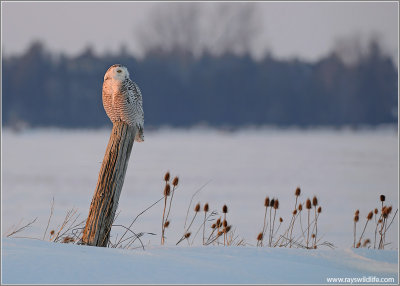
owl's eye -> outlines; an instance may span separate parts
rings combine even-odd
[[[117,70],[118,73],[121,73],[123,71],[121,70]]]

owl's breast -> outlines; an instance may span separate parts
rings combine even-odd
[[[111,79],[108,85],[109,94],[111,99],[112,106],[115,107],[117,103],[117,98],[121,93],[121,81]]]
[[[107,114],[111,120],[112,122],[119,121],[121,117],[120,111],[121,83],[122,82],[111,79],[109,79],[103,83],[103,105],[105,109]]]

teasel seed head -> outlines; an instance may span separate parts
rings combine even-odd
[[[228,213],[228,209],[227,205],[224,205],[222,209],[223,213],[226,213],[224,214]]]
[[[315,208],[318,204],[318,200],[316,196],[314,196],[312,202],[312,203]]]
[[[306,209],[311,209],[312,206],[311,201],[310,199],[307,199],[306,204]]]
[[[217,236],[221,236],[224,232],[223,231],[219,231],[217,235]]]
[[[367,216],[367,220],[371,220],[373,217],[373,211],[370,211]]]
[[[317,249],[317,245],[313,245],[315,246],[312,248]]]
[[[363,247],[365,247],[370,243],[370,239],[366,238],[368,239],[365,239],[363,243]]]
[[[168,182],[170,179],[170,175],[169,171],[165,173],[164,177],[164,181]]]
[[[195,206],[194,210],[195,212],[199,212],[200,210],[200,203],[199,203]]]
[[[229,224],[228,226],[224,228],[224,233],[228,233],[230,231],[231,227]]]
[[[386,206],[385,205],[382,209],[382,214],[383,218],[387,218],[388,214],[388,207]]]
[[[225,220],[223,220],[223,225],[222,223],[223,227],[227,227],[227,221]]]
[[[53,230],[51,230],[50,233],[50,235],[54,235],[55,231]]]
[[[359,211],[358,208],[355,212],[355,215],[358,216],[359,215]]]
[[[65,238],[64,236],[63,243],[67,243],[74,242],[74,239],[72,237],[66,236]]]
[[[295,191],[295,196],[298,196],[296,197],[300,196],[301,192],[301,191],[300,187],[297,187]]]
[[[297,214],[297,209],[295,209],[292,214],[295,215]]]
[[[270,200],[268,196],[265,198],[264,205],[264,206],[268,208],[270,203]]]
[[[275,202],[275,199],[274,198],[270,200],[270,207],[273,207]]]
[[[175,188],[177,186],[179,182],[179,178],[177,176],[173,179],[172,184]]]
[[[187,232],[186,234],[185,232],[185,238],[187,239],[191,236],[191,232]]]
[[[283,218],[281,216],[279,220],[280,222],[281,224],[283,222]]]
[[[168,228],[168,227],[170,223],[170,221],[166,221],[164,224],[164,228]]]
[[[302,206],[301,202],[298,207],[298,209],[301,213],[303,207]]]
[[[385,195],[380,195],[380,201],[383,202],[385,201]]]
[[[357,222],[359,221],[359,217],[360,216],[356,215],[354,217],[354,222],[358,223]]]
[[[320,205],[317,210],[318,213],[321,213],[322,211],[322,209]]]
[[[208,212],[209,210],[209,205],[207,202],[204,206],[204,212]]]
[[[221,218],[218,218],[216,222],[216,225],[218,228],[221,223]]]
[[[170,194],[170,185],[171,184],[167,183],[164,188],[164,196],[169,196]]]
[[[273,206],[275,210],[278,209],[279,209],[279,201],[277,198],[274,202],[274,206]]]
[[[315,234],[312,234],[311,237],[314,238],[315,238]]]
[[[375,208],[374,213],[377,214],[378,214],[378,210],[379,209]]]
[[[257,240],[260,241],[263,239],[263,234],[264,233],[260,232],[257,237]]]
[[[362,245],[361,244],[359,241],[356,246],[356,248],[358,248]]]
[[[390,214],[392,210],[392,206],[389,206],[387,209],[387,213]]]
[[[382,223],[382,219],[379,219],[378,222],[378,224]]]
[[[216,223],[212,224],[211,228],[214,229],[216,228],[216,224],[214,224]]]

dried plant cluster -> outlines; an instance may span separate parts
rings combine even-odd
[[[243,239],[239,239],[235,232],[232,228],[232,225],[228,224],[227,218],[228,208],[226,204],[222,208],[222,214],[216,220],[216,217],[220,214],[216,211],[211,211],[208,203],[204,204],[203,210],[204,214],[203,218],[196,232],[191,241],[189,239],[192,233],[190,230],[199,212],[201,212],[201,204],[197,203],[194,209],[194,214],[188,226],[185,230],[180,240],[175,244],[177,245],[186,239],[189,245],[193,245],[198,233],[202,230],[202,244],[206,246],[207,245],[220,245],[229,246],[236,245],[236,246],[245,244]]]
[[[173,179],[171,183],[173,187],[171,191],[170,180],[170,173],[166,172],[164,176],[165,185],[163,195],[164,193],[164,205],[162,221],[161,234],[161,245],[164,245],[165,241],[165,231],[170,225],[169,215],[171,210],[173,198],[175,191],[178,186],[179,182],[179,178],[177,176]],[[169,205],[167,207],[168,199],[170,197],[169,201]]]
[[[291,218],[288,227],[284,230],[282,234],[278,234],[283,220],[282,216],[279,219],[279,224],[275,230],[275,222],[279,205],[279,201],[276,197],[271,199],[267,196],[264,201],[264,205],[265,209],[262,230],[257,236],[257,246],[261,247],[265,246],[272,247],[293,247],[309,249],[315,249],[321,246],[333,247],[332,243],[326,241],[322,242],[318,237],[318,218],[322,212],[322,208],[319,204],[317,197],[315,195],[312,199],[308,198],[304,203],[299,203],[299,198],[301,194],[301,190],[298,186],[294,192],[295,198],[294,208],[291,214]],[[302,213],[306,212],[307,224],[303,225]]]
[[[271,247],[272,243],[274,235],[279,229],[283,220],[280,216],[279,220],[280,222],[278,227],[276,231],[275,229],[275,225],[276,213],[279,208],[279,201],[276,197],[271,199],[267,196],[264,201],[265,212],[264,217],[264,221],[262,231],[258,234],[257,239],[257,246],[263,246],[263,242],[265,237],[266,237],[266,232],[268,229],[268,241],[267,245]],[[269,209],[269,231],[268,228],[267,216],[268,214],[268,207]],[[272,209],[274,209],[274,214],[272,220]]]
[[[42,240],[47,240],[51,242],[65,243],[82,244],[82,236],[86,220],[78,221],[80,214],[77,213],[77,209],[68,210],[61,225],[53,228],[47,233],[54,213],[54,197],[53,199],[49,218],[43,235]],[[144,245],[140,238],[141,237],[146,234],[155,235],[154,233],[135,233],[131,228],[134,223],[140,215],[156,204],[159,200],[138,215],[133,221],[129,227],[123,226],[124,225],[113,224],[112,228],[120,227],[126,231],[118,240],[118,234],[116,235],[114,244],[111,240],[111,235],[106,247],[114,248],[134,249],[139,247],[133,244],[139,240],[142,249],[144,249]],[[5,236],[10,237],[17,237],[16,234],[31,226],[38,218],[28,223],[22,227],[18,227]],[[117,218],[119,213],[114,217],[114,223]],[[40,238],[24,237],[25,238],[39,239]]]
[[[72,243],[79,242],[82,237],[84,226],[86,220],[84,220],[77,222],[80,215],[78,214],[76,209],[72,209],[67,211],[66,215],[62,224],[56,228],[58,230],[51,230],[50,233],[49,240],[53,242]],[[43,236],[46,237],[46,231]],[[53,206],[52,211],[53,213]],[[50,218],[49,221],[50,223]]]
[[[228,207],[225,203],[222,208],[222,215],[214,222],[216,223],[210,222],[210,233],[208,237],[203,244],[206,245],[219,245],[230,246],[234,245],[237,246],[241,245],[245,245],[244,240],[239,238],[235,233],[235,231],[232,226],[232,225],[228,223],[227,217],[228,211]],[[219,213],[213,212],[217,215]],[[223,238],[223,243],[222,241]]]
[[[353,243],[353,248],[358,248],[363,247],[370,248],[372,247],[372,243],[370,239],[366,238],[363,240],[365,232],[370,221],[374,220],[373,227],[374,225],[374,230],[373,235],[374,239],[373,248],[384,249],[386,245],[391,244],[386,241],[386,234],[392,224],[393,221],[397,214],[398,210],[397,208],[393,215],[392,206],[384,205],[386,199],[386,195],[380,195],[380,213],[377,207],[366,215],[366,220],[362,231],[360,236],[358,240],[356,239],[357,235],[357,225],[360,220],[360,211],[357,209],[355,212],[353,220],[354,224],[353,229],[354,234]]]
[[[63,223],[50,231],[48,235],[48,240],[52,242],[71,243],[76,243],[80,242],[83,233],[84,225],[86,220],[77,221],[81,214],[77,214],[77,209],[69,209],[66,214]],[[46,241],[47,231],[54,213],[54,197],[52,201],[50,213],[46,228],[42,239]]]
[[[79,242],[82,236],[83,227],[86,220],[78,221],[80,215],[77,213],[77,209],[72,209],[67,211],[66,215],[61,225],[59,225],[53,229],[51,229],[49,233],[47,232],[49,228],[54,211],[54,199],[53,197],[49,218],[43,236],[40,240],[47,240],[51,242],[68,243],[75,243]],[[37,218],[36,218],[22,227],[15,227],[15,229],[5,236],[9,237],[19,237],[15,235],[30,227],[34,223],[36,222]],[[23,238],[29,238],[28,236]]]
[[[261,247],[282,247],[312,249],[316,249],[321,246],[334,247],[332,243],[325,241],[321,242],[321,238],[318,232],[318,224],[322,209],[316,196],[304,200],[300,199],[302,193],[299,186],[294,193],[295,200],[293,210],[290,215],[290,220],[286,220],[289,225],[280,232],[284,219],[278,214],[280,205],[278,198],[267,196],[262,203],[265,207],[262,227],[256,238],[256,246]],[[235,246],[241,246],[250,245],[236,235],[235,230],[228,221],[229,208],[225,203],[219,212],[211,209],[208,202],[203,205],[199,202],[191,209],[193,197],[202,189],[200,187],[191,198],[185,221],[183,234],[176,244],[177,245],[186,240],[189,245],[193,245],[198,234],[201,234],[201,241],[204,246],[212,245]],[[111,229],[120,228],[124,231],[118,238],[118,232],[114,238],[111,234],[106,247],[128,249],[145,248],[141,238],[145,235],[156,235],[155,233],[141,232],[137,233],[133,230],[133,226],[137,219],[148,210],[160,202],[164,201],[162,214],[161,235],[161,245],[165,245],[166,237],[166,230],[171,227],[170,217],[174,195],[179,185],[179,179],[176,175],[171,182],[170,172],[166,172],[163,178],[164,185],[162,197],[137,215],[128,227],[120,224],[114,224],[119,214],[116,215]],[[377,207],[365,216],[365,224],[361,223],[362,233],[357,240],[357,226],[360,222],[360,210],[355,211],[353,222],[353,248],[361,247],[383,249],[390,243],[386,241],[386,234],[396,217],[398,210],[392,212],[392,206],[385,205],[386,196],[380,195],[380,211]],[[54,211],[54,199],[53,197],[49,218],[42,239],[53,242],[81,244],[82,237],[85,221],[78,221],[79,216],[76,209],[72,209],[67,212],[62,224],[48,231]],[[17,226],[5,236],[9,237],[14,236],[31,226],[36,219],[21,227]],[[374,230],[372,235],[374,239],[373,245],[371,238],[364,238],[369,224],[373,226]],[[194,210],[190,216],[190,209]]]

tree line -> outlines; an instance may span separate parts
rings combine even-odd
[[[155,127],[164,125],[185,126],[204,124],[218,127],[225,126],[237,127],[250,125],[307,126],[377,125],[388,123],[397,123],[398,89],[398,72],[391,59],[383,53],[377,42],[371,41],[367,54],[354,63],[347,65],[335,51],[313,63],[297,60],[278,60],[269,55],[260,60],[255,60],[247,54],[239,55],[227,52],[218,56],[207,53],[198,58],[183,50],[166,51],[154,49],[142,59],[137,59],[123,49],[118,54],[98,56],[89,48],[77,56],[54,55],[47,50],[41,42],[34,42],[23,55],[3,58],[2,116],[4,126],[13,126],[22,122],[30,126],[81,127],[99,127],[111,125],[102,106],[102,86],[104,73],[111,64],[120,63],[127,66],[134,81],[140,86],[143,96],[146,127]]]

